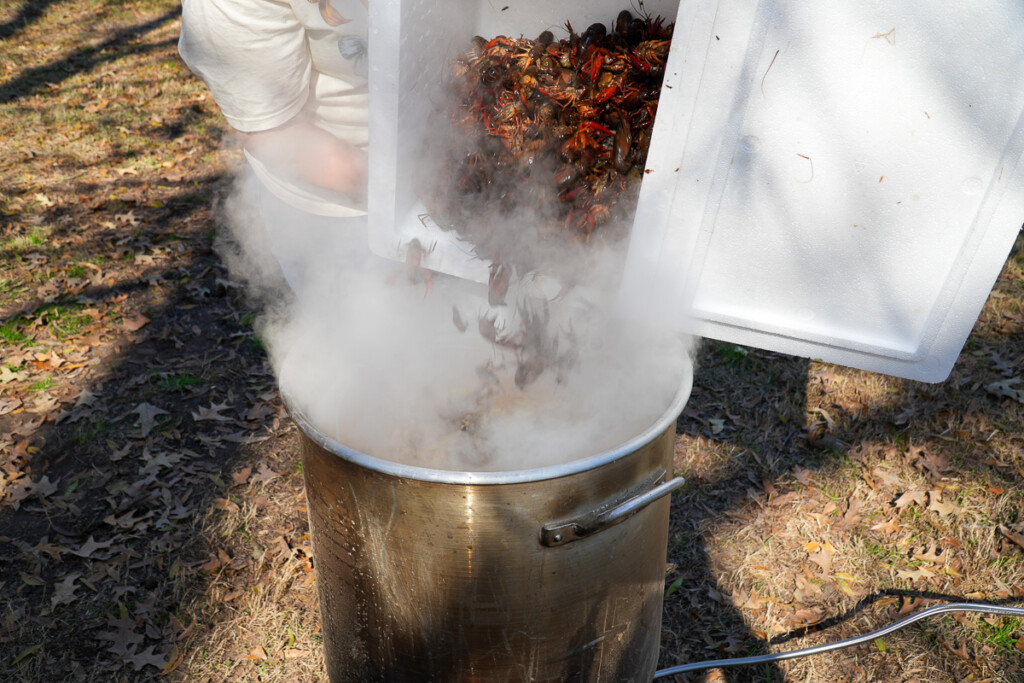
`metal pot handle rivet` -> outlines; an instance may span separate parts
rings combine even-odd
[[[648,490],[639,492],[622,502],[602,511],[586,513],[570,520],[546,524],[541,529],[540,540],[541,544],[548,547],[559,546],[599,532],[622,522],[635,514],[648,505],[682,486],[685,480],[681,477],[675,477]],[[662,478],[658,476],[654,481]]]

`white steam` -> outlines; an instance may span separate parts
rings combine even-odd
[[[252,205],[252,196],[240,187],[227,212],[238,247],[225,256],[232,273],[268,306],[258,325],[289,404],[326,435],[350,447],[377,458],[436,469],[467,471],[495,471],[532,469],[594,455],[632,439],[660,418],[678,393],[690,361],[688,341],[664,331],[641,329],[616,317],[611,310],[626,242],[590,245],[584,262],[573,268],[575,282],[570,289],[532,275],[513,282],[505,306],[489,307],[487,286],[434,273],[429,288],[425,273],[399,262],[367,255],[365,231],[312,232],[290,225],[285,247],[266,238],[263,223]],[[481,318],[505,338],[523,329],[522,314],[543,308],[560,362],[546,368],[521,390],[514,380],[520,355],[513,347],[494,344],[479,333]],[[272,251],[303,267],[298,299],[279,275]],[[553,261],[570,257],[552,254]]]

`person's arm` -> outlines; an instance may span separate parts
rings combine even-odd
[[[365,151],[338,139],[329,133],[309,123],[295,123],[260,132],[250,133],[236,132],[244,148],[264,164],[308,183],[348,195],[362,195],[366,189],[367,157]]]

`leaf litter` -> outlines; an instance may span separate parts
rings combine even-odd
[[[41,14],[4,38],[13,55],[6,81],[19,97],[0,103],[0,116],[19,125],[0,127],[0,141],[13,163],[0,168],[0,326],[0,579],[7,599],[0,617],[0,679],[33,681],[326,681],[296,436],[246,321],[250,315],[211,249],[215,196],[227,189],[225,174],[239,163],[237,149],[220,146],[226,126],[202,86],[175,57],[176,2],[145,0],[125,14],[112,2],[69,1],[59,15]],[[708,342],[701,349],[693,395],[679,423],[675,467],[691,484],[673,499],[660,666],[755,651],[791,649],[865,632],[952,594],[976,600],[1024,599],[1024,467],[1021,369],[1024,365],[1024,258],[1019,240],[950,380],[925,386],[749,348],[737,364],[735,346]],[[1016,681],[1024,675],[1020,645],[987,651],[976,630],[952,620],[922,624],[885,638],[885,646],[780,663],[771,680]],[[134,37],[108,42],[103,63],[66,59],[88,41],[119,31],[152,42],[152,49],[137,51]],[[32,74],[51,62],[65,67],[46,80]],[[55,123],[44,114],[58,109],[73,113]],[[760,680],[761,672],[737,672],[734,680]]]

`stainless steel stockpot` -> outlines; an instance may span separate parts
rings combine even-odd
[[[303,462],[328,673],[331,682],[541,682],[650,681],[656,668],[660,636],[670,492],[683,482],[671,475],[676,420],[689,395],[693,375],[687,374],[674,401],[652,427],[616,448],[558,466],[503,472],[444,471],[403,465],[360,453],[324,435],[289,403],[290,412],[302,430]]]

